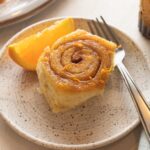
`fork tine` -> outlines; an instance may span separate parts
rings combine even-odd
[[[93,21],[95,20],[91,20],[87,22],[87,24],[91,33],[94,34],[98,35],[107,39],[109,39],[108,35],[105,35],[108,33],[104,33],[105,31],[104,32],[101,26],[100,27],[101,23],[99,21],[99,25],[98,22]],[[97,18],[97,20],[98,20],[98,19]]]
[[[90,30],[92,34],[101,35],[100,31],[96,24],[97,23],[93,20],[91,20],[87,22]]]
[[[93,20],[92,19],[92,23],[96,31],[97,35],[101,35],[99,28],[97,26],[95,21]]]
[[[87,23],[91,33],[94,34],[95,34],[95,33],[91,24],[91,21],[88,21]]]
[[[108,25],[102,16],[100,16],[100,17],[104,24],[106,28],[110,34],[114,42],[118,45],[120,45],[119,42],[116,37],[114,32],[112,30]]]
[[[97,17],[96,20],[98,24],[98,25],[101,30],[103,34],[103,37],[109,40],[110,40],[110,39],[107,33],[106,32],[98,19]]]

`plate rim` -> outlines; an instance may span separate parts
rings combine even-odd
[[[0,109],[0,115],[2,118],[8,125],[10,127],[18,134],[22,137],[34,143],[47,148],[58,149],[71,150],[81,150],[98,148],[102,147],[117,141],[118,140],[122,138],[132,131],[140,122],[140,119],[138,118],[131,124],[121,132],[115,135],[104,140],[98,141],[92,143],[84,144],[61,144],[53,142],[47,142],[43,140],[41,140],[33,136],[28,133],[23,131],[20,127],[7,118],[7,115],[6,117]],[[1,49],[0,54],[0,62],[1,60],[1,59],[5,53],[6,49],[9,44],[10,43],[22,33],[31,28],[42,23],[59,20],[62,19],[66,18],[69,16],[66,16],[62,17],[56,17],[48,19],[45,19],[41,21],[35,23],[26,27],[20,31],[18,32],[7,41]],[[137,44],[125,33],[117,28],[111,25],[109,25],[113,28],[122,33],[132,41],[137,48],[141,51]],[[79,19],[88,20],[92,20],[92,18],[84,17],[72,16],[73,19]],[[143,57],[144,59],[146,58],[144,57]],[[143,54],[142,51],[141,53]],[[147,61],[146,62],[147,64]]]

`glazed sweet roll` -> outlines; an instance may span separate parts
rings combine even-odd
[[[92,97],[96,96],[101,94],[104,88],[109,75],[113,69],[113,65],[114,53],[116,46],[113,42],[108,41],[100,37],[91,34],[83,30],[79,30],[79,29],[57,40],[51,47],[47,47],[40,58],[38,62],[37,69],[38,78],[40,83],[40,87],[41,91],[44,95],[50,106],[53,112],[58,112],[65,111],[69,109],[79,105]]]

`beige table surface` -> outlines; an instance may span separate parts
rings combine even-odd
[[[97,17],[102,14],[110,24],[120,29],[129,35],[137,44],[141,49],[148,63],[150,63],[150,41],[149,41],[142,37],[138,30],[137,23],[138,25],[138,16],[139,4],[139,0],[57,0],[54,4],[46,9],[41,13],[28,20],[22,22],[11,26],[6,28],[0,29],[0,49],[5,42],[9,39],[16,33],[25,27],[41,20],[54,17],[67,16],[76,16],[87,17],[92,18]],[[48,150],[44,148],[30,142],[26,140],[18,135],[4,122],[2,118],[0,118],[0,150]],[[138,126],[135,130],[120,140],[114,143],[100,149],[98,150],[137,150],[138,148],[141,131],[141,126]],[[147,146],[143,146],[142,150],[148,150]]]

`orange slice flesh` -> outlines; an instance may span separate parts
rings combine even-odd
[[[8,48],[8,51],[10,56],[17,64],[21,66],[25,69],[28,70],[35,71],[38,60],[45,47],[50,46],[58,39],[62,36],[63,36],[75,30],[75,27],[74,22],[72,18],[66,18],[66,19],[59,21],[58,21],[53,25],[43,30],[42,31],[32,35],[16,43],[11,44]]]

